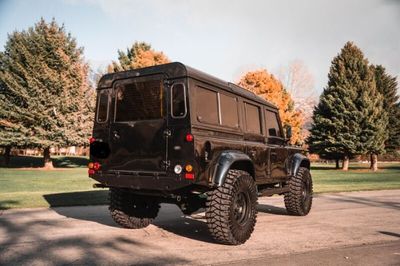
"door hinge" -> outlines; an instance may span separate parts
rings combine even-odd
[[[164,169],[168,169],[169,168],[171,163],[170,162],[169,160],[163,160],[162,162],[162,166]]]

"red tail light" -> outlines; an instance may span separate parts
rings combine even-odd
[[[194,173],[185,173],[185,177],[184,175],[185,179],[190,180],[194,180],[195,176],[194,177]]]
[[[93,137],[92,137],[90,138],[89,139],[89,143],[92,143],[96,141],[97,140]]]
[[[97,162],[96,161],[93,165],[93,169],[96,171],[100,169],[101,165]]]
[[[90,176],[95,174],[95,170],[91,169],[88,170],[88,175]]]
[[[185,138],[187,142],[192,142],[194,138],[192,134],[188,133]]]

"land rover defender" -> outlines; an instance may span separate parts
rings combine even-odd
[[[104,75],[99,82],[97,92],[97,101],[93,133],[90,144],[89,176],[99,182],[94,187],[109,187],[110,202],[109,209],[115,222],[126,228],[142,228],[148,226],[157,216],[161,203],[174,203],[187,215],[205,207],[207,225],[211,234],[217,241],[228,244],[242,244],[250,237],[256,222],[258,196],[284,195],[285,207],[290,215],[307,215],[312,205],[312,181],[310,173],[310,162],[300,147],[288,145],[291,133],[290,126],[284,133],[277,107],[249,91],[179,63],[161,65]]]

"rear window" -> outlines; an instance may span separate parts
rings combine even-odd
[[[122,81],[115,84],[115,113],[114,122],[124,122],[140,120],[150,120],[159,119],[164,116],[164,97],[163,84],[161,76],[146,77],[141,77]]]
[[[103,123],[107,121],[108,120],[109,102],[109,90],[102,90],[98,92],[97,107],[97,115],[96,119],[98,123]]]
[[[185,87],[183,83],[177,83],[172,86],[171,91],[171,101],[172,117],[177,118],[181,118],[185,116],[187,111],[186,106],[186,102],[185,98],[186,94],[185,91]]]

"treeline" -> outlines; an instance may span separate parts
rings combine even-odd
[[[375,171],[378,169],[377,160],[377,155],[387,152],[392,152],[400,147],[400,105],[397,93],[397,81],[395,77],[389,75],[382,65],[370,65],[361,50],[351,42],[347,42],[337,56],[333,59],[328,76],[328,84],[322,93],[318,104],[315,108],[313,114],[313,122],[310,135],[307,142],[310,152],[318,154],[322,158],[336,161],[336,167],[339,168],[339,161],[343,160],[342,169],[348,171],[349,160],[358,155],[369,154],[371,158],[371,169]]]
[[[399,108],[396,79],[387,74],[383,66],[371,66],[357,47],[348,42],[333,62],[329,75],[329,81],[312,115],[311,111],[314,106],[312,76],[301,62],[296,61],[276,76],[264,69],[244,73],[237,84],[278,105],[283,124],[292,126],[293,135],[291,144],[303,145],[307,134],[303,123],[312,124],[311,135],[306,140],[311,152],[319,154],[321,158],[333,160],[343,160],[345,169],[349,159],[359,154],[371,154],[376,160],[376,155],[399,147]],[[42,19],[28,30],[10,33],[0,58],[0,145],[5,151],[6,165],[9,160],[11,148],[30,148],[43,150],[45,166],[51,168],[50,147],[85,146],[91,134],[95,102],[95,86],[102,73],[92,73],[84,59],[82,47],[78,47],[76,40],[65,30],[64,26],[59,26],[54,19],[49,24]],[[149,43],[136,42],[124,51],[118,50],[118,60],[110,63],[105,71],[115,72],[167,63],[171,60],[162,52],[154,50]]]
[[[42,149],[44,158],[44,167],[51,168],[50,147],[86,146],[91,133],[95,102],[95,82],[90,82],[89,77],[90,68],[84,59],[83,48],[78,46],[76,41],[71,34],[66,32],[64,26],[59,26],[54,19],[49,24],[43,19],[27,30],[11,32],[0,56],[0,147],[4,149],[5,164],[9,163],[11,148],[26,149]],[[294,110],[294,102],[280,81],[266,71],[266,70],[247,73],[240,81],[241,85],[265,97],[281,107],[281,115],[286,123],[292,123],[294,130],[293,142],[300,142],[300,137],[301,124],[300,113]],[[136,42],[125,51],[118,51],[118,61],[111,62],[107,69],[108,72],[121,71],[171,62],[163,52],[155,51],[150,44],[142,42]],[[104,73],[92,73],[95,81]]]
[[[49,23],[42,19],[38,23],[24,31],[16,31],[8,35],[8,39],[4,47],[4,51],[0,52],[0,146],[4,151],[5,164],[8,165],[12,148],[25,149],[42,149],[44,159],[44,167],[49,168],[53,167],[50,155],[50,147],[87,146],[91,133],[94,114],[95,98],[94,84],[89,79],[89,67],[84,59],[82,47],[78,47],[76,40],[65,30],[64,26],[59,26],[54,19]],[[168,58],[161,52],[156,52],[147,43],[135,43],[127,52],[119,51],[119,62],[112,62],[107,71],[119,71],[170,62]]]

